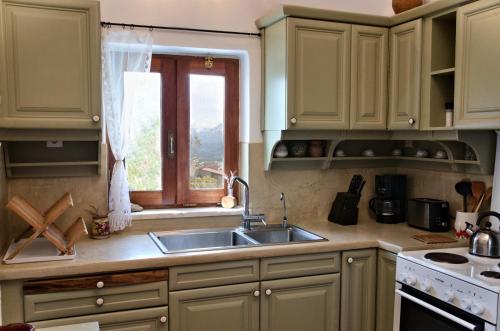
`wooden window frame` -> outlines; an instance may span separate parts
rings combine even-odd
[[[130,191],[131,201],[149,209],[194,206],[214,206],[220,204],[221,197],[227,193],[227,188],[210,190],[193,190],[189,188],[189,73],[202,74],[221,75],[226,78],[225,87],[224,142],[224,173],[228,174],[230,170],[238,172],[239,164],[239,60],[230,58],[220,58],[214,59],[213,67],[209,69],[205,68],[204,57],[160,55],[155,54],[152,59],[151,72],[161,72],[162,90],[161,110],[162,122],[161,130],[162,140],[161,144],[162,160],[162,191]],[[175,158],[170,160],[167,156],[168,136],[169,132],[175,136]],[[113,156],[110,151],[110,166],[114,163]]]

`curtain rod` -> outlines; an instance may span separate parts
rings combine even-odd
[[[160,30],[171,30],[186,31],[195,32],[214,33],[221,34],[242,35],[247,36],[260,37],[261,33],[242,32],[234,31],[220,30],[204,29],[190,28],[180,27],[160,26],[152,25],[130,24],[123,23],[105,22],[101,22],[101,26],[107,28],[114,26],[120,26],[125,29],[126,28],[134,29],[135,28],[145,28],[151,30],[151,31],[155,29]]]

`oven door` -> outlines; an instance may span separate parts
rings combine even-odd
[[[408,286],[396,283],[394,325],[393,331],[417,331],[428,330],[451,331],[496,331],[495,326],[489,324],[483,320],[469,313],[444,302],[422,292],[414,289]]]

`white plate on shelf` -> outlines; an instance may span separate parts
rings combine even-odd
[[[76,254],[76,251],[73,247],[72,254],[61,255],[57,248],[45,238],[36,238],[31,244],[26,247],[13,258],[8,260],[7,258],[25,239],[23,239],[16,243],[12,240],[7,251],[4,256],[3,261],[6,264],[13,264],[37,262],[49,261],[70,260],[75,258]]]

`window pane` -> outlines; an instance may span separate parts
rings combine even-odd
[[[124,86],[125,92],[124,103],[124,107],[132,106],[131,136],[128,153],[126,161],[130,191],[158,191],[162,190],[162,176],[161,171],[162,167],[161,152],[161,75],[158,73],[143,73],[125,72]]]
[[[190,102],[190,157],[189,161],[190,171],[190,189],[220,189],[224,187],[223,173],[224,171],[224,121],[225,99],[225,77],[221,76],[190,74],[189,78]]]

